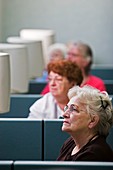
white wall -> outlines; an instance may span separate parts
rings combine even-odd
[[[2,0],[0,0],[0,42],[2,42]]]
[[[8,36],[17,35],[19,34],[20,29],[25,28],[48,28],[52,29],[56,31],[56,41],[61,42],[66,42],[70,40],[82,40],[88,42],[92,47],[94,51],[95,56],[94,60],[96,63],[107,64],[113,64],[113,7],[113,0],[3,0],[3,9],[4,9],[2,13],[3,17],[2,28],[3,32],[3,40],[5,41]]]

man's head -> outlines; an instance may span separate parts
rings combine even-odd
[[[68,46],[67,59],[72,61],[76,63],[83,71],[84,69],[84,71],[86,75],[89,74],[90,69],[93,62],[93,54],[92,50],[89,45],[86,44],[81,42],[76,42],[78,43],[72,43]]]

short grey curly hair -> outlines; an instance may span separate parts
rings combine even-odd
[[[67,52],[67,48],[65,44],[61,43],[53,43],[55,44],[51,44],[48,48],[48,50],[47,54],[50,60],[51,56],[51,54],[56,51],[60,51],[62,55],[62,58],[65,59],[66,57]]]
[[[81,103],[85,105],[86,105],[86,110],[89,115],[90,113],[90,116],[97,114],[98,114],[99,118],[99,121],[95,129],[99,135],[107,136],[109,133],[109,131],[113,124],[113,108],[111,100],[112,100],[109,96],[107,92],[105,91],[102,92],[97,89],[94,88],[90,86],[87,85],[83,87],[75,86],[71,89],[69,90],[68,95],[69,99],[70,99],[75,96],[77,96],[77,100],[78,98],[80,102]]]

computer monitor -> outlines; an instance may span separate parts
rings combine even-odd
[[[11,93],[24,93],[28,92],[29,79],[28,76],[28,57],[27,50],[26,46],[22,45],[18,45],[5,43],[0,43],[0,51],[4,52],[9,53],[10,57],[10,62],[11,84]]]
[[[9,57],[10,58],[9,54],[5,53],[1,53],[0,51],[0,114],[3,113],[5,113],[9,111],[10,109],[10,63],[9,59],[10,61]]]
[[[43,49],[44,58],[45,66],[45,68],[49,60],[47,53],[48,48],[51,44],[55,43],[55,31],[47,29],[22,29],[20,32],[20,37],[25,38],[29,40],[40,40],[42,41]]]
[[[42,41],[38,40],[40,41],[36,40],[38,41],[34,40],[28,40],[24,38],[17,36],[16,37],[12,36],[13,37],[8,37],[7,40],[8,43],[17,44],[27,45],[26,46],[28,51],[28,59],[29,75],[29,79],[32,79],[42,76],[42,73],[44,69],[44,63],[43,54],[42,45]]]

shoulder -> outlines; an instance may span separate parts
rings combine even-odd
[[[54,112],[55,103],[54,99],[51,93],[49,93],[45,95],[40,99],[38,100],[30,107],[30,111],[29,118],[45,118],[52,117],[50,116],[54,113],[53,110]]]
[[[51,92],[48,93],[42,96],[43,97],[38,100],[45,100],[52,99],[53,101],[54,98],[52,94],[51,93]]]
[[[113,152],[110,148],[108,144],[106,143],[106,139],[103,137],[102,136],[98,137],[98,138],[94,140],[89,143],[82,149],[81,150],[77,155],[76,159],[86,161],[113,161]]]
[[[42,106],[47,105],[54,103],[54,99],[55,100],[51,93],[50,92],[46,94],[36,101],[32,106],[40,105],[40,107],[42,103],[44,105]]]
[[[101,78],[94,75],[90,75],[89,78],[89,80],[97,81],[103,83],[105,82],[101,79]]]
[[[101,91],[106,91],[106,87],[104,81],[100,78],[96,76],[92,75],[89,75],[89,80],[85,83],[92,86],[100,90]]]

